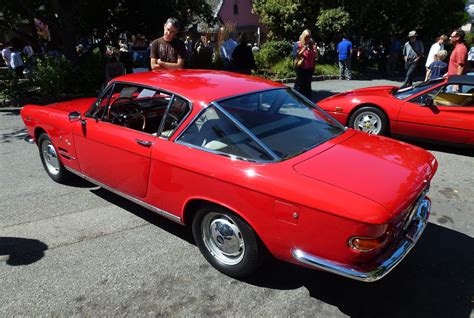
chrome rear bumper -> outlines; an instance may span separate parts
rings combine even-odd
[[[308,266],[323,270],[356,280],[367,282],[371,282],[379,280],[389,273],[398,264],[399,264],[414,246],[422,234],[426,227],[428,218],[430,213],[431,205],[429,198],[423,196],[417,203],[415,207],[416,211],[407,229],[401,238],[379,258],[375,265],[368,268],[347,264],[340,263],[309,254],[299,249],[295,249],[291,251],[294,258],[298,261]]]

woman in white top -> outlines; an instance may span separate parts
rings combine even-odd
[[[426,64],[425,62],[426,72],[425,81],[427,81],[429,75],[428,70],[429,72],[429,67],[434,60],[434,57],[439,51],[444,50],[444,45],[448,38],[447,35],[442,34],[444,35],[442,35],[436,39],[436,41],[431,47],[428,54]]]

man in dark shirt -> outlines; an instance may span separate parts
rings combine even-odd
[[[175,38],[175,36],[179,29],[179,23],[177,19],[173,18],[169,18],[164,25],[164,32],[163,36],[153,41],[151,45],[150,56],[151,70],[176,69],[181,69],[184,65],[186,54],[186,50],[184,42]]]

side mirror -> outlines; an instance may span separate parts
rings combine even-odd
[[[71,122],[75,122],[80,120],[81,118],[81,113],[79,111],[75,111],[70,113],[69,112],[68,118],[69,116],[69,121]]]
[[[433,98],[431,97],[426,97],[424,101],[424,106],[429,106],[427,107],[433,106],[434,102]]]

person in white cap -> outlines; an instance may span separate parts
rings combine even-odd
[[[414,31],[410,31],[408,35],[409,41],[406,42],[403,48],[403,54],[405,62],[406,78],[401,87],[405,87],[413,85],[413,79],[418,64],[420,60],[423,56],[424,52],[423,44],[416,38],[418,34]]]

